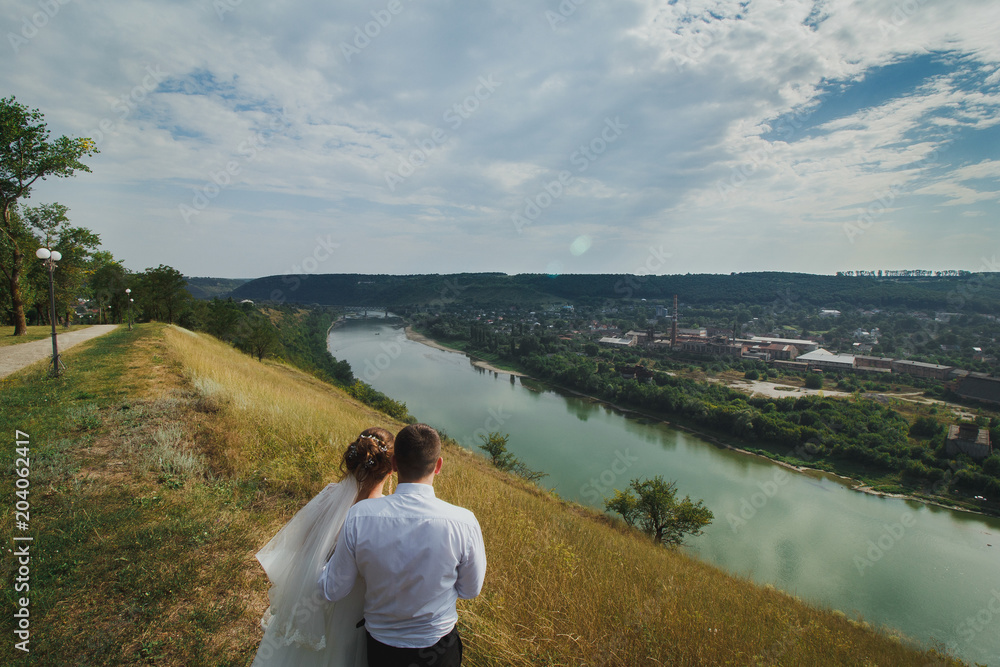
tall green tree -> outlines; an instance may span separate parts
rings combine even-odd
[[[183,275],[172,267],[162,264],[155,268],[149,268],[137,277],[134,297],[144,313],[148,318],[173,323],[180,315],[192,298],[186,288],[187,282]]]
[[[237,346],[257,358],[259,362],[266,356],[277,350],[280,344],[277,329],[267,317],[260,314],[247,317],[241,334],[237,340]]]
[[[85,294],[98,309],[100,323],[110,323],[112,313],[126,313],[128,298],[125,289],[131,287],[134,279],[128,270],[107,251],[97,251],[92,256],[88,270],[87,290]]]
[[[61,258],[53,274],[55,300],[58,313],[64,313],[66,325],[70,322],[79,298],[83,296],[94,253],[100,245],[100,236],[85,228],[70,226],[67,207],[54,203],[24,209],[23,216],[30,226],[41,237],[40,243],[51,249],[59,251]],[[36,278],[30,281],[37,287],[32,291],[36,296],[35,306],[39,307],[38,296],[44,295],[41,299],[44,306],[38,311],[48,313],[47,302],[48,270],[38,261],[28,273]],[[42,275],[42,285],[38,286],[38,274]]]
[[[677,500],[676,482],[667,482],[659,475],[650,480],[632,479],[630,487],[623,492],[616,489],[613,497],[605,502],[605,510],[619,513],[628,525],[638,527],[657,542],[669,546],[682,545],[685,536],[696,536],[702,534],[702,528],[712,522],[714,514],[700,501],[693,503],[688,495],[682,500]]]
[[[4,242],[3,263],[0,269],[7,283],[16,335],[26,334],[25,303],[21,286],[25,257],[31,255],[32,249],[24,247],[24,222],[14,215],[18,201],[29,197],[34,183],[49,176],[68,177],[79,171],[91,171],[80,159],[98,153],[96,146],[92,139],[62,136],[52,142],[41,112],[19,103],[12,97],[0,99],[0,237]]]
[[[40,243],[32,233],[30,227],[16,207],[9,211],[7,227],[0,236],[0,272],[4,278],[0,287],[0,294],[5,321],[16,321],[13,307],[14,301],[11,285],[16,284],[19,288],[18,295],[22,304],[33,304],[39,298],[35,291],[41,279],[41,262],[25,262],[24,258]],[[44,298],[48,298],[46,272]]]

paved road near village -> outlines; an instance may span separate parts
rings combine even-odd
[[[35,362],[47,359],[51,360],[52,350],[51,337],[40,340],[0,347],[0,378],[5,377]],[[119,325],[95,325],[81,330],[64,333],[57,333],[57,341],[60,355],[67,349],[77,344],[105,334],[116,329]]]

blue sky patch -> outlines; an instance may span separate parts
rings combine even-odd
[[[946,54],[926,54],[912,57],[886,66],[870,70],[863,78],[855,81],[829,81],[818,96],[818,106],[806,114],[786,114],[772,122],[772,128],[781,125],[797,128],[795,134],[797,138],[813,135],[816,128],[828,122],[853,115],[860,109],[875,108],[893,100],[913,93],[932,78],[954,72],[954,65],[949,64],[950,57]],[[785,139],[773,131],[763,136],[769,140]]]

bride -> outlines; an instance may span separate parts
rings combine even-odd
[[[358,626],[363,617],[365,585],[361,579],[346,598],[332,605],[324,599],[317,583],[324,565],[331,555],[349,508],[358,501],[382,496],[385,484],[392,472],[391,461],[394,436],[382,428],[368,428],[348,447],[341,462],[342,480],[327,486],[289,521],[256,555],[272,584],[269,592],[270,606],[261,622],[265,632],[252,667],[366,667],[367,661],[364,628]]]

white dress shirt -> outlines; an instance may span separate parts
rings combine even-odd
[[[326,599],[334,602],[347,596],[360,574],[368,585],[365,600],[365,625],[371,636],[385,644],[401,648],[422,648],[431,646],[453,629],[457,622],[456,600],[476,597],[483,587],[486,559],[481,527],[472,512],[437,499],[431,485],[419,483],[401,483],[392,495],[358,502],[348,513],[333,556],[324,568],[319,583]]]

